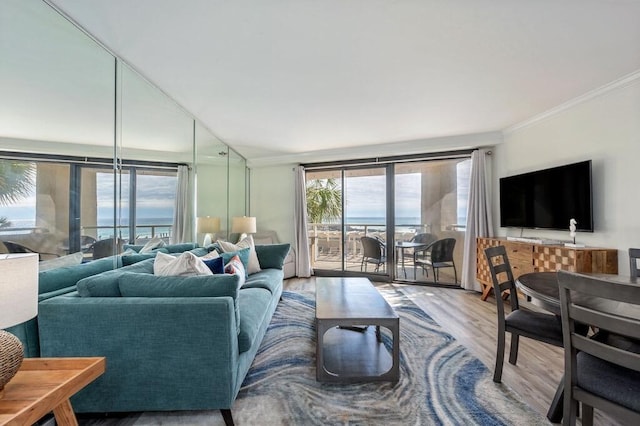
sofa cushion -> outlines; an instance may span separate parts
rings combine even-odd
[[[273,294],[275,294],[278,288],[282,287],[283,271],[279,269],[263,269],[263,270],[255,274],[249,276],[241,288],[262,288],[268,290]]]
[[[240,290],[238,296],[238,301],[240,313],[240,330],[238,336],[238,345],[240,353],[247,351],[255,344],[257,344],[256,339],[261,326],[269,310],[268,307],[271,302],[272,296],[270,292],[264,289],[258,288],[250,288]]]
[[[261,245],[255,245],[256,253],[262,269],[272,268],[279,269],[283,268],[284,261],[290,249],[290,244],[285,243],[283,244]]]
[[[249,248],[245,248],[238,251],[230,252],[224,252],[220,253],[220,255],[223,259],[226,265],[234,256],[238,255],[241,261],[242,262],[246,273],[249,256]]]
[[[248,262],[246,262],[245,267],[248,274],[252,274],[260,271],[261,267],[255,251],[255,245],[251,234],[245,238],[237,243],[238,244],[233,244],[229,242],[221,241],[217,242],[220,248],[225,252],[230,252],[237,251],[244,248],[248,248],[249,250]]]
[[[238,299],[238,279],[237,275],[226,274],[199,276],[160,276],[141,273],[125,272],[118,276],[117,283],[120,292],[123,297],[228,297],[234,298],[234,305],[237,328],[236,332],[240,331],[239,327],[240,317]]]
[[[75,253],[47,260],[40,261],[38,265],[40,272],[61,267],[69,266],[73,266],[81,264],[83,259],[83,253],[80,251]]]
[[[192,250],[197,248],[197,243],[189,242],[190,243],[185,243],[167,244],[162,248],[167,250],[170,253],[180,253],[185,251]],[[141,245],[123,244],[123,250],[131,249],[138,252],[145,246]]]
[[[77,291],[81,297],[117,297],[121,296],[118,285],[117,277],[124,272],[136,272],[140,273],[153,274],[153,267],[154,259],[149,259],[124,267],[108,271],[91,276],[78,281],[77,286]]]
[[[231,274],[223,274],[203,276],[160,276],[148,274],[131,272],[122,272],[117,279],[122,297],[211,297],[228,296],[236,299],[238,292],[237,277]]]
[[[203,247],[198,247],[200,248],[197,248],[190,250],[189,251],[199,257],[205,256],[205,255],[209,253],[209,251],[208,249]]]
[[[155,249],[157,249],[165,246],[166,245],[163,239],[159,237],[154,237],[145,244],[144,245],[138,252],[142,254],[143,253],[150,253]]]
[[[183,276],[206,275],[212,275],[212,271],[205,265],[203,261],[194,254],[190,252],[185,252],[176,257],[169,254],[159,253],[155,257],[153,270],[155,275],[162,276]]]
[[[128,266],[146,259],[155,258],[158,252],[167,254],[170,252],[165,248],[160,248],[148,253],[129,253],[131,254],[123,253],[122,256],[122,262],[123,266]]]
[[[46,293],[71,286],[75,285],[81,279],[121,267],[122,263],[120,256],[111,256],[78,265],[57,268],[39,272],[39,293]]]

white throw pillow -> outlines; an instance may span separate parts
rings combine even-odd
[[[72,254],[52,259],[41,261],[39,263],[39,272],[44,271],[61,267],[68,266],[72,266],[77,265],[81,263],[83,259],[83,252],[77,252]]]
[[[200,258],[200,259],[205,260],[209,260],[214,259],[220,257],[219,253],[216,251],[214,250],[201,257]]]
[[[154,261],[154,274],[161,276],[184,276],[207,275],[213,275],[212,271],[205,265],[203,261],[194,254],[190,252],[185,252],[176,257],[158,251]]]
[[[149,241],[140,249],[139,253],[149,253],[153,251],[153,249],[159,248],[165,246],[165,244],[163,240],[159,237],[154,237]]]
[[[219,240],[217,242],[221,249],[225,252],[233,252],[238,251],[245,248],[249,248],[249,258],[247,266],[247,270],[248,274],[251,274],[262,271],[260,265],[255,248],[253,237],[250,235],[245,238],[236,244],[231,243]]]

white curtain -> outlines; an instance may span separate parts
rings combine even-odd
[[[171,243],[178,243],[193,241],[193,210],[190,190],[193,186],[190,183],[189,166],[179,165],[177,175],[177,186],[172,230]]]
[[[296,265],[296,275],[299,277],[310,277],[312,273],[311,265],[307,221],[306,198],[306,189],[305,170],[303,166],[299,166],[295,168],[295,208],[294,213],[295,235]]]
[[[490,151],[486,149],[480,149],[472,152],[471,163],[471,172],[467,213],[466,230],[463,258],[463,265],[461,277],[461,286],[465,289],[470,290],[481,291],[481,287],[476,280],[476,237],[493,237],[492,205],[491,194],[491,160]]]

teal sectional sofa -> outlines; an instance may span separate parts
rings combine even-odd
[[[46,357],[105,356],[107,361],[106,373],[74,396],[72,402],[75,411],[92,413],[221,409],[227,424],[233,424],[230,410],[258,349],[282,294],[283,275],[282,266],[289,249],[289,244],[255,246],[262,271],[249,275],[240,289],[237,275],[166,277],[153,275],[153,259],[148,259],[114,270],[109,270],[78,280],[72,291],[40,301],[38,318],[40,355]],[[207,250],[195,248],[194,253],[203,254]]]

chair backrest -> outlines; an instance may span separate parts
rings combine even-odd
[[[437,241],[437,236],[433,234],[429,233],[418,233],[409,241],[422,244],[429,245],[436,241]]]
[[[120,253],[122,249],[124,242],[121,238],[117,240],[117,247],[116,244],[116,240],[113,238],[107,238],[109,239],[97,240],[93,245],[93,260],[98,259],[114,255]]]
[[[363,249],[362,253],[363,257],[367,258],[382,259],[384,250],[382,242],[376,238],[364,236],[361,237],[361,241]]]
[[[429,251],[432,263],[447,262],[453,262],[453,255],[456,243],[456,238],[445,238],[436,241],[431,244],[427,250]]]
[[[7,249],[9,253],[37,253],[37,252],[29,248],[18,243],[13,242],[9,241],[3,241],[3,243]]]
[[[637,262],[640,257],[640,248],[629,248],[628,253],[629,251],[630,271],[630,276],[633,278],[638,278],[638,266]]]
[[[640,372],[640,354],[636,352],[639,346],[628,343],[640,340],[640,317],[632,318],[627,309],[640,309],[640,286],[629,283],[614,282],[603,277],[597,277],[564,271],[558,271],[558,275],[565,356],[565,389],[569,386],[573,387],[577,385],[576,356],[579,351],[622,367]],[[589,337],[576,332],[576,324],[587,324],[599,330],[597,336]],[[631,339],[622,344],[615,345],[611,343],[622,342],[625,338]],[[599,336],[610,336],[605,339]]]
[[[495,295],[497,304],[499,318],[504,318],[504,307],[503,300],[501,296],[504,291],[508,290],[510,294],[510,302],[512,310],[520,309],[513,275],[509,260],[504,246],[497,246],[485,249],[485,254],[491,275]]]
[[[81,238],[81,246],[89,245],[94,243],[97,241],[94,237],[86,235],[82,235]]]

